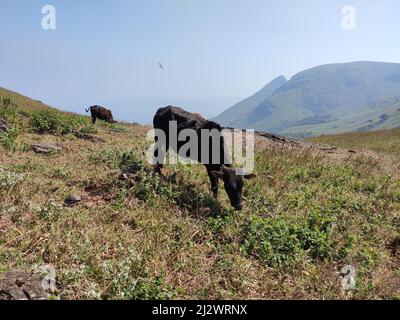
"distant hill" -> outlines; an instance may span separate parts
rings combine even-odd
[[[280,84],[260,102],[256,101],[252,104],[245,101],[257,100],[251,97],[230,108],[214,119],[223,125],[244,128],[251,128],[300,137],[313,136],[328,133],[337,133],[349,131],[366,131],[400,127],[400,64],[375,62],[351,62],[353,63],[323,65],[299,73],[288,81],[279,81],[275,80],[270,84]],[[240,105],[240,113],[235,112]]]
[[[239,102],[222,113],[213,120],[218,122],[223,123],[227,126],[235,127],[236,126],[241,126],[242,124],[243,117],[247,117],[251,113],[265,100],[277,89],[287,82],[286,78],[283,76],[279,76],[266,85],[259,91],[253,95]]]
[[[46,109],[53,108],[45,104],[40,101],[32,99],[15,92],[8,90],[4,88],[0,87],[0,97],[5,96],[11,98],[11,99],[15,104],[28,110],[35,111]]]

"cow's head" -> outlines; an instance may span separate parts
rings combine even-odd
[[[222,166],[221,171],[210,171],[216,177],[222,179],[224,183],[224,187],[230,200],[231,204],[235,210],[240,210],[243,208],[243,204],[242,199],[243,193],[244,179],[251,179],[257,176],[253,174],[240,175],[236,174],[236,169],[224,166]]]
[[[113,118],[113,116],[110,110],[108,110],[107,115],[107,120],[109,123],[113,123],[115,122]]]

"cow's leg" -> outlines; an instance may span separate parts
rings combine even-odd
[[[208,168],[207,167],[207,171],[211,184],[211,190],[213,193],[214,198],[218,198],[218,177],[217,177],[210,172],[212,171]]]
[[[96,116],[92,115],[92,123],[95,124],[96,120]]]

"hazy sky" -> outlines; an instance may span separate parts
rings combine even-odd
[[[212,117],[241,98],[251,95],[275,77],[281,75],[289,77],[309,67],[328,63],[364,60],[400,62],[400,1],[396,0],[282,0],[278,1],[258,0],[151,0],[147,1],[123,0],[50,0],[44,1],[0,0],[0,86],[19,92],[63,109],[82,112],[84,107],[93,104],[106,105],[114,109],[117,117],[130,121],[149,122],[156,109],[166,104],[178,104]],[[42,7],[48,3],[56,7],[56,30],[44,30],[41,25]],[[353,5],[356,10],[356,30],[342,29],[343,5]],[[164,67],[164,72],[158,67],[160,61]]]

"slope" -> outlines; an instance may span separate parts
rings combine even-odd
[[[253,95],[239,102],[233,106],[229,108],[218,116],[212,119],[215,121],[225,126],[232,127],[240,127],[243,119],[257,107],[260,103],[266,99],[276,90],[287,81],[284,76],[279,76],[273,80],[265,86],[259,91]]]

